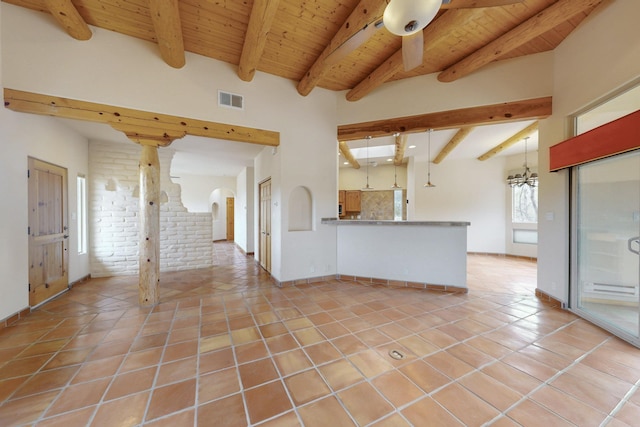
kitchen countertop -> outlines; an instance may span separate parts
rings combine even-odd
[[[321,218],[321,224],[350,225],[384,225],[399,226],[410,225],[429,226],[452,227],[470,226],[470,222],[444,221],[405,221],[383,220],[343,220],[336,218]]]

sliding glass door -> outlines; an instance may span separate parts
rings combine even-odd
[[[574,276],[571,306],[573,310],[589,320],[635,344],[640,346],[640,151],[636,151],[584,164],[574,168],[575,213],[574,220]]]

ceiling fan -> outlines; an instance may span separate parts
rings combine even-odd
[[[391,33],[402,37],[402,44],[403,62],[405,71],[410,71],[423,63],[424,43],[422,30],[434,19],[440,9],[485,8],[483,7],[503,6],[522,2],[525,0],[386,0],[387,4],[382,17],[378,17],[366,24],[357,32],[334,51],[331,53],[329,61],[333,63],[337,62],[364,43],[380,28],[385,27]]]

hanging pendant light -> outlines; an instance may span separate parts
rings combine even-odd
[[[530,169],[528,166],[528,159],[527,142],[530,137],[525,137],[525,155],[524,170],[522,174],[518,173],[514,175],[509,175],[507,178],[507,184],[512,188],[517,186],[520,187],[524,185],[528,185],[530,187],[536,187],[538,182],[538,173],[531,173]]]
[[[430,155],[431,141],[431,134],[433,130],[434,129],[429,129],[428,132],[428,152],[427,167],[428,165],[427,172],[428,170],[427,178],[428,176],[427,183],[423,185],[427,188],[431,188],[435,187],[435,184],[432,184],[430,178],[430,167],[431,159]]]
[[[385,27],[393,34],[400,36],[407,36],[422,30],[425,27],[434,19],[442,4],[442,0],[389,0],[383,14],[383,22]]]
[[[366,147],[366,186],[362,189],[365,190],[371,190],[374,188],[369,185],[369,141],[371,138],[371,136],[366,136],[366,142],[367,140]]]
[[[401,189],[402,187],[397,184],[397,166],[394,162],[394,184],[390,187],[393,189]]]

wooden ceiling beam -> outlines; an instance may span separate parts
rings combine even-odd
[[[547,97],[533,99],[508,102],[497,104],[430,113],[420,115],[387,119],[360,123],[342,125],[338,126],[338,139],[345,141],[363,139],[367,136],[377,137],[384,136],[390,136],[396,133],[410,133],[423,132],[429,129],[442,129],[459,128],[465,126],[502,123],[507,122],[546,118],[552,114],[552,97]]]
[[[408,137],[408,135],[404,134],[397,134],[395,137],[395,155],[393,161],[394,165],[398,166],[402,165]]]
[[[442,149],[438,154],[433,161],[434,164],[438,164],[449,154],[472,132],[475,127],[473,126],[466,126],[459,129],[458,131],[451,139]]]
[[[178,134],[183,131],[190,135],[270,146],[279,146],[279,132],[232,125],[132,109],[53,96],[26,92],[4,88],[5,107],[15,111],[109,124],[114,123],[122,123],[131,125],[135,128],[154,128],[162,134],[166,133],[170,135]]]
[[[478,160],[484,161],[492,157],[518,142],[538,130],[539,121],[535,121],[535,122],[528,126],[524,129],[515,134],[500,144],[478,157]]]
[[[347,42],[366,26],[373,23],[377,19],[381,18],[387,3],[385,0],[361,0],[336,33],[330,42],[308,70],[298,84],[297,89],[300,94],[304,96],[308,95],[317,85],[325,73],[338,59],[334,58],[330,61],[327,60],[338,48]]]
[[[248,26],[245,36],[244,42],[238,69],[238,76],[244,81],[248,82],[252,80],[265,47],[267,36],[271,28],[280,0],[255,0],[253,4]]]
[[[178,0],[149,0],[149,10],[161,56],[166,63],[172,67],[177,68],[182,68],[185,64],[185,53],[180,15],[179,10]]]
[[[358,169],[360,168],[360,164],[359,163],[354,157],[350,149],[345,141],[339,141],[339,147],[340,151],[346,159],[354,169]]]
[[[424,43],[425,49],[424,58],[428,56],[430,51],[443,41],[451,37],[451,28],[464,27],[477,16],[482,13],[480,9],[468,10],[462,10],[452,9],[447,11],[427,26],[423,31]],[[397,73],[404,71],[404,66],[402,54],[401,48],[381,64],[370,74],[361,81],[347,93],[346,99],[353,102],[361,99],[383,84]]]
[[[438,80],[442,82],[451,82],[465,76],[498,59],[507,53],[524,45],[532,40],[583,12],[598,5],[603,0],[560,0],[550,6],[524,22],[445,70],[438,75]]]
[[[88,40],[92,37],[92,33],[88,25],[70,0],[44,0],[44,4],[53,17],[64,29],[72,38],[79,40]]]
[[[525,0],[493,0],[489,1],[485,0],[453,0],[453,4],[451,0],[447,3],[443,2],[440,9],[461,8],[472,8],[485,7],[502,6],[509,5],[517,3],[521,3]]]
[[[165,147],[170,145],[174,140],[183,138],[186,134],[186,131],[163,131],[154,127],[143,126],[120,122],[109,122],[108,124],[114,129],[123,133],[131,140],[141,145],[150,145],[158,147]]]

